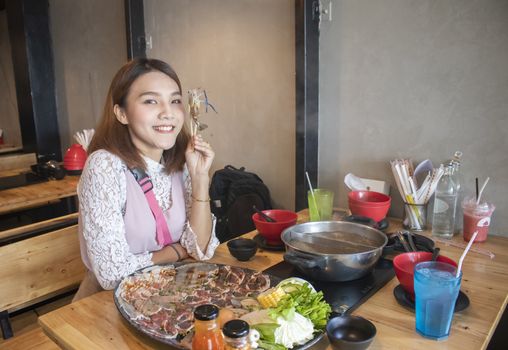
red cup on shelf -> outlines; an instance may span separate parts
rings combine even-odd
[[[73,175],[77,175],[81,174],[82,170],[84,167],[87,157],[87,153],[84,149],[80,144],[74,144],[69,147],[66,152],[64,157],[63,164],[64,168],[66,169],[68,174]]]

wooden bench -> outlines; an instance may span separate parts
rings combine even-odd
[[[27,168],[29,169],[31,165],[37,163],[37,158],[35,153],[18,153],[14,154],[5,154],[0,155],[0,171],[16,169],[23,168]]]
[[[77,212],[47,220],[10,229],[2,231],[0,231],[0,246],[1,246],[13,241],[19,241],[25,238],[52,231],[77,224],[78,220],[78,214]]]
[[[63,220],[76,219],[77,213],[65,217],[54,219],[20,228],[0,232],[0,236],[4,242],[0,249],[2,267],[0,271],[0,319],[3,336],[6,339],[12,336],[12,328],[10,327],[9,314],[73,289],[77,287],[84,276],[85,268],[81,260],[78,233],[78,225],[74,223],[70,226],[56,229],[43,233],[37,231]],[[5,239],[14,239],[13,243],[5,243]],[[34,231],[38,235],[32,236]]]

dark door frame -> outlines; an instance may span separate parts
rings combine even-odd
[[[125,14],[125,21],[128,59],[131,59],[139,57],[146,57],[146,41],[144,21],[144,0],[124,0]]]
[[[313,187],[318,187],[318,158],[319,120],[318,116],[319,110],[319,17],[316,13],[318,1],[312,0],[295,0],[295,57],[296,79],[296,128],[295,207],[297,211],[307,207],[307,194],[308,186],[305,172],[307,172]]]
[[[52,43],[49,25],[49,5],[48,0],[6,0],[5,3],[14,74],[21,135],[24,153],[36,152],[39,163],[51,159],[61,161],[61,147],[56,104]]]

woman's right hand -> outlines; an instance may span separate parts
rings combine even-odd
[[[204,141],[201,135],[197,135],[190,140],[186,150],[186,161],[190,176],[194,182],[197,178],[203,177],[208,179],[209,173],[215,154],[212,148],[209,143]]]

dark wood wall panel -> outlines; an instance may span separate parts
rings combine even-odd
[[[307,191],[308,187],[305,172],[307,171],[313,186],[317,186],[318,166],[318,151],[319,121],[318,117],[319,107],[319,17],[314,15],[315,5],[319,2],[311,0],[295,0],[295,55],[296,77],[296,136],[295,207],[297,211],[307,207]]]
[[[23,152],[35,152],[40,161],[52,159],[61,160],[61,150],[56,105],[52,44],[49,23],[49,5],[47,0],[6,0],[6,7],[9,33],[16,86],[16,90],[23,147]]]
[[[125,8],[126,30],[128,57],[130,59],[138,57],[146,57],[146,41],[144,21],[144,5],[143,0],[124,0]]]

